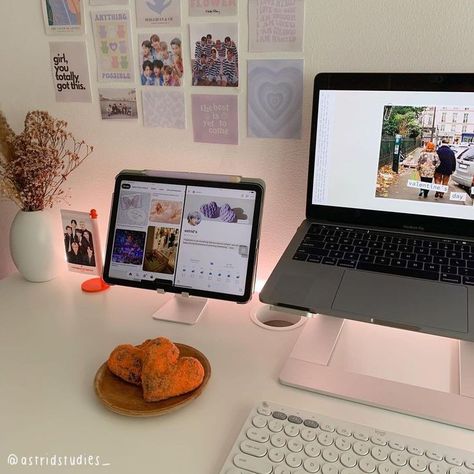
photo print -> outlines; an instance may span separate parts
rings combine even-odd
[[[471,196],[474,173],[474,107],[450,106],[385,105],[381,116],[382,130],[375,188],[375,197],[425,202],[436,204],[466,205],[473,206],[473,200]]]
[[[112,253],[112,262],[114,263],[134,265],[142,265],[144,252],[146,233],[142,231],[129,230],[123,229],[116,229]]]
[[[98,236],[94,235],[92,221],[88,212],[75,211],[69,210],[61,210],[61,216],[64,241],[64,248],[69,270],[82,273],[97,274],[97,268],[95,258],[95,253],[94,242],[98,242]]]
[[[98,80],[102,82],[130,82],[134,80],[133,58],[131,49],[130,26],[129,11],[125,9],[108,11],[100,10],[91,12],[92,23],[97,61],[97,66]]]
[[[43,14],[46,32],[48,34],[57,34],[80,35],[84,34],[83,1],[85,0],[42,0]]]
[[[136,90],[127,88],[99,88],[99,97],[101,116],[103,120],[113,120],[134,119],[138,118],[136,99]]]
[[[280,138],[297,139],[301,138],[303,91],[303,60],[248,60],[248,136],[260,138]]]
[[[138,28],[142,28],[158,26],[172,26],[176,27],[181,25],[181,17],[180,0],[135,0],[136,10],[136,19]]]
[[[237,0],[189,0],[189,16],[233,16],[237,15]]]
[[[186,128],[185,105],[184,93],[180,90],[172,89],[143,88],[142,93],[142,99],[143,121],[145,127],[150,127],[171,128],[182,129]]]
[[[167,274],[172,275],[175,271],[177,249],[179,240],[179,228],[154,226],[149,226],[147,235],[145,257],[143,264],[143,270],[155,273]]]
[[[238,40],[238,23],[198,23],[190,25],[190,45],[192,69],[192,86],[200,86],[237,87],[239,83]]]
[[[141,84],[144,86],[181,86],[183,82],[184,67],[183,63],[181,37],[180,33],[160,33],[140,34],[138,38],[139,48],[139,60]]]

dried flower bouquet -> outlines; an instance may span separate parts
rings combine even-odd
[[[93,151],[93,147],[88,145],[83,141],[77,141],[67,129],[67,122],[54,118],[45,111],[32,111],[26,115],[23,132],[16,134],[11,128],[2,112],[0,112],[0,193],[13,201],[24,211],[35,211],[50,207],[55,203],[66,198],[65,192],[61,187],[71,172],[75,170]]]

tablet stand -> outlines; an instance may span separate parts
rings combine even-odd
[[[470,429],[474,429],[474,343],[354,321],[321,315],[316,315],[308,320],[280,374],[280,383],[337,397]]]
[[[207,303],[207,298],[196,297],[192,297],[185,293],[175,295],[152,315],[153,319],[173,322],[191,325],[196,324],[204,310]]]

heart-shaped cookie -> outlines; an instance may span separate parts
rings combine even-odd
[[[120,345],[115,348],[110,355],[107,363],[109,370],[117,376],[130,383],[140,385],[142,377],[142,367],[146,352],[149,347],[153,346],[154,351],[159,359],[158,370],[166,371],[169,365],[177,362],[179,355],[179,349],[168,339],[163,337],[159,337],[155,339],[149,339],[136,346],[129,344]]]
[[[164,365],[161,360],[162,356],[157,348],[151,345],[146,348],[146,353],[143,363],[141,376],[144,400],[150,402],[158,401],[187,393],[197,388],[202,383],[204,376],[204,369],[201,363],[196,359],[192,357],[183,357],[178,359],[176,363],[169,364],[167,368],[163,370]]]

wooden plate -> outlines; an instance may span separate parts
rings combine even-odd
[[[145,402],[143,398],[141,386],[128,383],[113,374],[108,368],[106,362],[99,368],[96,374],[94,383],[96,394],[105,406],[114,412],[119,414],[136,417],[145,417],[162,415],[182,407],[196,398],[202,393],[211,375],[211,367],[209,361],[201,352],[194,348],[185,344],[175,343],[180,352],[180,356],[190,357],[194,357],[200,361],[204,368],[205,373],[202,384],[194,390],[183,395],[172,397],[168,399],[157,402]]]

